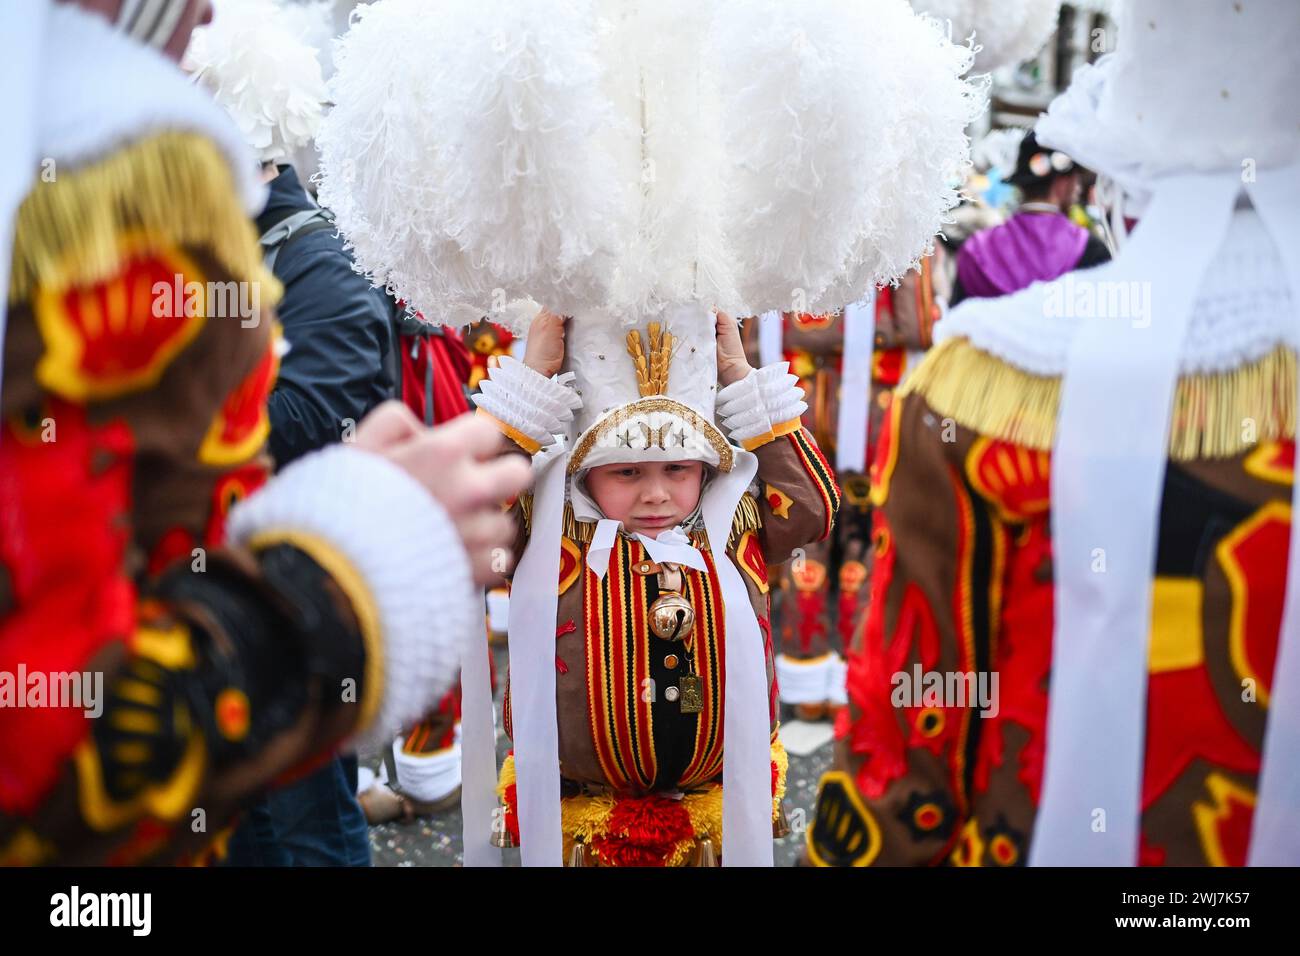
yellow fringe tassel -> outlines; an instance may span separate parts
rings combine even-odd
[[[11,304],[30,300],[40,285],[64,282],[88,285],[109,280],[123,270],[121,235],[136,231],[165,244],[208,252],[227,273],[230,280],[262,282],[262,301],[273,306],[281,294],[280,285],[265,268],[255,229],[238,200],[234,179],[225,157],[211,141],[194,133],[166,132],[132,144],[83,169],[59,170],[53,182],[38,181],[18,210],[9,298]]]
[[[934,348],[897,391],[900,398],[913,393],[922,396],[934,412],[980,434],[1038,450],[1051,450],[1059,404],[1060,378],[1036,376],[1023,371],[959,338],[947,340]],[[1184,376],[1178,382],[1172,414],[1169,453],[1174,461],[1232,458],[1250,451],[1261,442],[1295,437],[1296,358],[1291,350],[1281,345],[1260,359],[1227,372]]]

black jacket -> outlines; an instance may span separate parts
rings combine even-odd
[[[306,230],[294,236],[281,247],[272,270],[285,288],[277,313],[291,350],[282,358],[277,383],[269,399],[271,430],[268,446],[278,468],[307,453],[342,438],[349,420],[356,426],[368,411],[394,394],[392,310],[384,294],[352,269],[352,261],[334,227]],[[279,175],[270,183],[269,201],[255,223],[262,234],[294,213],[315,207],[291,166],[279,166]]]

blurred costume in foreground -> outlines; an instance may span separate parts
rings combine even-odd
[[[387,735],[415,718],[447,688],[465,635],[476,625],[468,560],[447,514],[415,480],[379,456],[340,446],[306,456],[267,482],[267,404],[279,357],[272,306],[278,295],[249,218],[264,202],[252,157],[228,119],[168,61],[76,6],[23,3],[0,12],[7,70],[21,74],[6,86],[7,166],[0,177],[5,242],[0,247],[7,321],[0,448],[0,863],[147,863],[201,858],[250,797],[327,757],[345,740]]]
[[[569,319],[565,355],[577,389],[504,358],[483,384],[479,403],[533,459],[537,487],[527,506],[530,540],[513,578],[509,619],[511,761],[504,775],[508,831],[527,865],[709,863],[725,828],[724,865],[772,865],[773,799],[781,784],[765,633],[768,565],[829,530],[838,499],[833,479],[804,429],[792,377],[777,363],[719,393],[710,307],[741,316],[780,307],[800,287],[813,310],[837,306],[913,268],[932,242],[969,152],[963,128],[982,106],[980,91],[960,78],[972,55],[903,3],[761,4],[763,29],[752,30],[754,5],[720,0],[633,5],[613,0],[542,6],[494,0],[449,0],[433,21],[417,0],[387,0],[364,9],[339,48],[332,111],[322,135],[322,189],[361,265],[424,313],[452,324],[487,316],[520,332],[511,303],[528,298]],[[603,455],[710,463],[699,516],[655,539],[623,535],[584,495],[582,472]],[[491,865],[492,754],[472,745],[487,683],[463,683],[463,753],[467,865]],[[690,648],[651,633],[651,605],[670,596],[695,616]],[[924,158],[893,143],[929,142]],[[376,56],[392,66],[377,78]]]
[[[1120,8],[1118,51],[1083,69],[1037,124],[1038,138],[1115,180],[1128,202],[1144,203],[1136,230],[1112,263],[994,300],[969,301],[945,316],[936,346],[895,398],[872,472],[875,561],[870,611],[849,658],[849,715],[837,744],[837,765],[823,780],[807,849],[816,864],[1094,865],[1300,863],[1300,644],[1297,543],[1292,533],[1300,263],[1291,231],[1300,213],[1300,110],[1293,95],[1300,11],[1284,0],[1188,5],[1152,0]],[[1258,165],[1243,178],[1241,155]]]

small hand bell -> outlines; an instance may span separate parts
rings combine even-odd
[[[695,619],[695,613],[689,601],[680,593],[670,592],[661,595],[651,605],[649,612],[649,622],[651,630],[657,637],[667,640],[685,640],[691,633]]]

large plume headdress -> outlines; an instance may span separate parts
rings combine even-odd
[[[678,305],[700,303],[747,315],[775,308],[833,308],[899,276],[925,254],[952,204],[970,154],[964,126],[983,106],[983,89],[962,79],[972,56],[938,22],[919,17],[901,0],[864,4],[847,0],[706,0],[632,4],[610,0],[571,0],[543,5],[491,0],[384,0],[362,9],[337,48],[331,112],[318,139],[322,152],[321,200],[333,210],[361,268],[435,323],[503,313],[508,302],[530,298],[566,315],[614,315],[633,325]]]
[[[973,35],[978,49],[972,69],[981,73],[994,71],[1003,66],[1014,65],[1038,54],[1057,27],[1060,0],[910,0],[916,10],[950,23],[953,38],[963,40]]]

